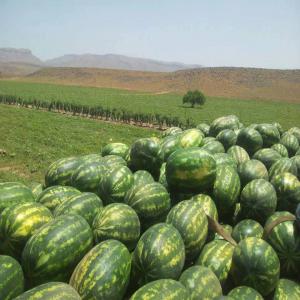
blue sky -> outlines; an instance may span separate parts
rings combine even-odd
[[[195,63],[207,66],[237,66],[279,68],[300,68],[300,0],[164,0],[39,0],[0,0],[0,47],[30,48],[34,54],[44,59],[51,58],[69,53],[95,53],[100,54],[113,53],[171,61],[179,61],[187,63]]]

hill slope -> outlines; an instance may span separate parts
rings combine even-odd
[[[23,80],[28,81],[45,82],[62,84],[114,88],[145,91],[157,93],[164,93],[168,92],[183,93],[189,89],[202,89],[206,95],[232,98],[249,99],[282,100],[300,103],[300,70],[277,70],[246,68],[233,68],[221,67],[219,68],[204,68],[166,73],[158,72],[129,71],[102,69],[80,68],[45,68],[23,78]]]

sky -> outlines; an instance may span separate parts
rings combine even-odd
[[[292,69],[300,68],[300,0],[146,0],[9,0],[0,0],[0,47],[28,48],[41,59],[48,59],[70,53],[77,54],[89,53],[100,54],[111,53],[169,61],[176,61],[207,66],[235,66]]]

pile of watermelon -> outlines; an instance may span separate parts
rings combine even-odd
[[[33,184],[29,187],[17,182],[0,183],[0,300],[63,299],[129,299],[133,300],[176,299],[182,300],[217,299],[300,299],[300,128],[294,127],[286,131],[277,123],[243,125],[236,116],[231,115],[216,119],[210,125],[203,123],[192,129],[168,128],[161,136],[138,139],[130,146],[120,143],[112,143],[105,146],[100,153],[60,159],[49,166],[43,184]]]

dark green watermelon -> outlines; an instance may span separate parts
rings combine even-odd
[[[270,147],[275,144],[279,142],[280,138],[280,134],[276,126],[275,126],[271,124],[258,124],[255,128],[260,134],[262,136],[263,142],[263,147]]]
[[[246,161],[250,160],[250,159],[249,155],[245,149],[237,145],[233,145],[235,146],[230,147],[227,152],[233,158],[237,164],[238,165]]]
[[[217,153],[213,155],[213,156],[216,162],[217,167],[223,164],[227,164],[231,166],[235,169],[237,169],[237,163],[232,156],[227,153]]]
[[[200,192],[207,189],[212,187],[216,174],[216,164],[213,156],[206,151],[202,150],[198,148],[189,148],[175,151],[172,155],[168,158],[166,166],[166,177],[169,187],[174,190],[181,192]]]
[[[29,202],[33,202],[35,201],[35,197],[32,192],[30,188],[21,183],[15,182],[3,182],[5,183],[0,183],[0,213],[6,208],[14,205],[17,204]]]
[[[236,144],[240,146],[245,149],[248,153],[250,155],[252,155],[257,151],[262,148],[263,144],[263,139],[259,132],[257,130],[249,128],[245,128],[241,129],[237,136]]]
[[[253,156],[252,158],[260,161],[265,165],[268,170],[274,162],[275,162],[282,157],[278,152],[273,149],[269,148],[265,148],[258,150]]]
[[[212,141],[207,143],[200,148],[203,150],[205,150],[212,154],[221,153],[225,153],[225,149],[222,143],[216,140],[217,141]]]
[[[122,143],[109,143],[103,147],[101,152],[102,154],[102,156],[112,155],[116,155],[121,157],[126,160],[127,160],[129,153],[129,148],[126,144]]]
[[[300,155],[296,155],[292,157],[291,156],[291,160],[294,165],[296,165],[297,169],[298,179],[300,179]]]
[[[299,148],[299,142],[297,138],[293,134],[286,132],[288,133],[283,134],[280,140],[280,144],[284,145],[288,151],[289,157],[292,157],[296,153]]]
[[[114,240],[107,240],[97,245],[88,252],[76,267],[70,279],[70,285],[75,288],[83,300],[85,299],[118,300],[122,300],[125,294],[129,281],[131,266],[131,259],[129,251],[121,242]]]
[[[19,263],[13,258],[9,256],[0,255],[0,300],[9,300],[13,299],[19,295],[24,292],[24,277],[22,269]]]
[[[227,116],[223,116],[214,120],[211,124],[210,126],[209,135],[213,136],[217,136],[219,132],[220,132],[225,129],[233,129],[231,130],[238,129],[239,127],[239,119],[234,115],[229,115]]]
[[[133,277],[134,282],[139,286],[141,286],[148,282],[159,279],[167,278],[174,279],[178,279],[184,266],[185,258],[185,250],[184,243],[178,230],[170,224],[163,223],[159,223],[147,229],[141,237],[133,253],[132,259]]]
[[[220,132],[219,133],[216,137],[217,140],[222,143],[226,151],[232,146],[236,144],[237,136],[237,135],[233,130],[229,129],[225,129]]]
[[[222,288],[218,279],[214,273],[209,268],[202,266],[197,265],[190,267],[183,272],[180,277],[179,281],[185,286],[189,293],[191,300],[208,299],[216,299],[214,298],[222,295]]]
[[[110,170],[116,167],[118,167],[127,166],[127,162],[121,157],[117,155],[107,155],[101,159],[102,164],[103,163],[107,170]]]
[[[277,255],[273,248],[268,243],[261,239],[253,237],[249,237],[244,239],[235,247],[232,258],[231,274],[236,285],[245,285],[253,288],[264,296],[270,294],[275,288],[278,282],[280,273],[280,263]]]
[[[269,178],[271,179],[275,176],[279,174],[281,174],[287,172],[294,174],[296,177],[297,175],[297,165],[291,159],[287,158],[281,158],[272,164],[271,168],[269,170]]]
[[[22,254],[22,265],[27,281],[28,285],[33,287],[40,284],[52,281],[67,281],[75,267],[82,258],[91,248],[93,244],[93,238],[92,231],[84,218],[78,215],[64,215],[57,218],[43,226],[28,240]]]
[[[282,157],[288,157],[288,151],[286,147],[283,145],[278,143],[273,145],[272,144],[271,149],[272,149],[278,152],[281,156]]]
[[[232,232],[232,236],[233,238],[237,243],[244,239],[248,237],[253,237],[262,238],[264,230],[262,226],[257,222],[251,219],[244,219],[235,225]]]
[[[99,243],[105,240],[112,239],[118,240],[121,242],[131,250],[135,247],[140,235],[140,222],[138,216],[134,210],[129,206],[125,204],[121,203],[114,203],[109,205],[108,205],[101,209],[99,211],[94,219],[92,227],[93,231],[94,238],[96,243]]]
[[[275,212],[277,205],[277,199],[276,192],[272,184],[262,178],[253,180],[245,186],[241,193],[240,201],[241,209],[238,215],[243,219],[247,218],[255,220],[263,225],[267,218]]]
[[[171,136],[163,140],[161,144],[157,155],[160,162],[161,163],[166,162],[169,156],[174,152],[180,148],[178,135],[174,136]]]
[[[198,201],[192,200],[184,200],[179,203],[173,207],[168,214],[166,219],[166,223],[173,225],[179,232],[184,242],[185,248],[186,260],[191,261],[196,257],[198,257],[203,246],[206,240],[208,231],[208,223],[206,215],[201,205]]]
[[[231,290],[228,294],[228,296],[235,300],[264,300],[264,299],[259,292],[252,288],[247,286],[240,286]]]
[[[192,129],[188,129],[182,132],[178,137],[178,142],[179,148],[184,148],[197,147],[202,145],[202,140],[204,136],[203,133],[198,129],[194,128]]]
[[[294,281],[286,279],[280,279],[276,287],[274,295],[273,300],[296,300],[300,299],[300,284]]]
[[[96,194],[92,193],[84,193],[77,195],[73,196],[69,199],[67,201],[63,201],[60,205],[57,206],[53,213],[55,217],[62,215],[77,214],[83,217],[89,224],[91,226],[96,215],[100,209],[103,205],[102,201]]]

